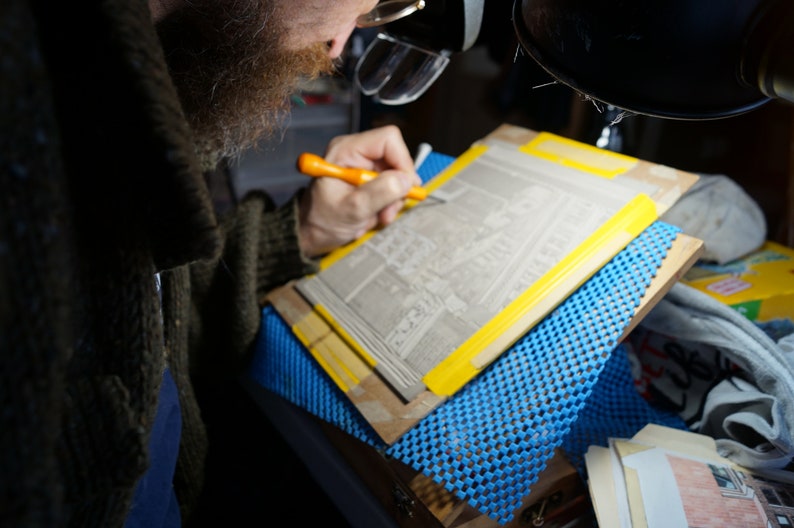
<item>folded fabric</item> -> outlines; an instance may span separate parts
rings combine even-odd
[[[794,428],[794,371],[790,355],[758,327],[739,313],[702,292],[682,283],[676,283],[669,292],[651,311],[630,336],[629,342],[635,363],[635,382],[643,395],[654,403],[675,410],[693,430],[721,439],[727,457],[749,468],[782,468],[794,458],[794,449],[790,435]],[[721,385],[727,380],[734,385]],[[753,418],[745,413],[755,413]]]
[[[703,416],[698,428],[699,432],[714,437],[719,454],[747,468],[779,469],[786,466],[790,460],[794,447],[779,401],[774,396],[761,392],[752,384],[738,377],[722,381],[707,394],[703,412]]]
[[[794,372],[794,332],[777,339],[777,343],[783,353],[784,358],[788,365],[790,370]]]
[[[765,240],[767,227],[764,215],[759,205],[737,184],[727,176],[699,174],[700,178],[660,219],[681,229],[687,234],[703,240],[705,248],[701,260],[723,264],[744,256],[760,247]]]

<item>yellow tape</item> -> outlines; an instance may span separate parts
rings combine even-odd
[[[366,364],[373,368],[377,365],[377,361],[368,354],[342,327],[331,315],[323,305],[318,304],[313,307],[319,312],[326,321],[333,329],[336,333],[345,343],[349,345],[351,349],[359,355]]]
[[[337,386],[345,392],[359,384],[362,379],[373,372],[367,364],[342,337],[333,331],[331,327],[340,328],[313,311],[309,316],[305,317],[299,322],[292,326],[292,331],[317,361],[320,366],[327,372]],[[328,317],[327,311],[317,306],[318,311],[325,313],[325,317]],[[364,358],[370,357],[363,353]]]
[[[488,150],[487,145],[477,145],[471,147],[453,161],[449,166],[434,177],[425,185],[431,193],[456,175]]]
[[[345,341],[335,334],[329,334],[323,343],[328,349],[329,358],[333,358],[343,372],[350,378],[352,385],[356,385],[367,376],[372,373],[372,369],[355,352]]]
[[[292,331],[303,345],[307,348],[311,348],[312,341],[306,337],[299,324],[297,324],[292,326]]]
[[[638,160],[632,157],[606,150],[582,143],[546,132],[541,132],[531,141],[519,147],[520,151],[551,161],[560,165],[570,167],[610,179],[629,170],[637,164]]]
[[[316,345],[312,351],[320,355],[324,360],[322,364],[323,368],[329,373],[340,388],[346,391],[350,388],[359,384],[361,378],[355,375],[345,362],[336,352],[340,351],[344,354],[346,349],[350,355],[354,355],[338,337],[332,334]],[[361,365],[361,360],[357,358],[356,364]],[[357,367],[354,363],[353,368]]]
[[[302,342],[304,341],[310,345],[322,339],[330,330],[328,323],[323,320],[316,312],[312,311],[302,316],[293,326],[293,330]]]
[[[499,314],[482,327],[449,356],[424,376],[423,380],[428,389],[438,395],[452,395],[466,383],[479,373],[483,367],[477,366],[474,361],[476,356],[516,323],[524,315],[567,279],[588,260],[598,253],[610,239],[629,233],[629,241],[637,236],[654,221],[659,217],[653,200],[645,194],[640,194],[633,199],[609,220],[592,234],[574,251],[563,259],[510,304]]]
[[[372,236],[378,230],[371,230],[358,239],[355,240],[346,245],[336,249],[321,259],[319,263],[320,270],[324,270],[351,252]]]
[[[345,393],[349,390],[349,388],[328,362],[321,352],[315,347],[310,347],[309,350],[311,354],[322,368],[324,369],[338,387]]]

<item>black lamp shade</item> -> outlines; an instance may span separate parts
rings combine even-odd
[[[758,33],[759,21],[772,2],[763,0],[514,0],[513,23],[522,48],[556,79],[591,98],[635,113],[675,119],[715,119],[745,113],[767,102],[770,98],[759,89],[755,79],[747,76],[756,74],[753,65],[748,65],[748,47],[753,48],[753,35]],[[794,5],[791,0],[782,0],[789,5]]]

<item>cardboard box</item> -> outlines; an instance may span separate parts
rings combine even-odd
[[[683,282],[704,292],[735,309],[754,322],[763,323],[779,319],[794,321],[794,249],[767,240],[759,249],[745,257],[723,265],[697,263],[683,276]]]

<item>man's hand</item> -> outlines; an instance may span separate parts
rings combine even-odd
[[[362,168],[380,172],[378,177],[358,187],[334,178],[318,178],[311,182],[300,202],[299,229],[300,246],[304,254],[310,257],[319,256],[360,237],[370,229],[391,223],[404,205],[404,198],[410,187],[422,184],[415,171],[412,158],[397,126],[387,126],[356,134],[340,136],[329,142],[324,158],[337,165]]]

